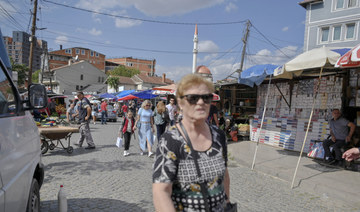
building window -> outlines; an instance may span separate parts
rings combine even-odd
[[[152,69],[152,65],[148,65],[148,68],[151,69]]]
[[[102,82],[101,81],[101,77],[99,75],[98,79],[98,83]]]
[[[351,8],[356,6],[356,4],[357,0],[348,0],[348,8]]]
[[[90,51],[90,56],[94,57],[92,56],[94,56],[94,52],[92,51]]]
[[[79,85],[76,85],[76,89],[78,92],[79,88]]]
[[[99,53],[96,52],[95,55],[97,57],[99,57]]]
[[[76,49],[76,54],[80,54],[80,50],[78,49]]]
[[[84,89],[83,88],[83,86],[80,86],[80,90]]]
[[[80,80],[83,80],[83,74],[80,75]]]
[[[102,81],[100,82],[104,82],[104,77],[102,77]]]
[[[344,0],[337,0],[336,3],[336,9],[340,9],[344,8]]]
[[[329,37],[329,27],[325,27],[321,28],[321,40],[319,41],[323,42],[327,42]]]
[[[81,51],[82,56],[83,55],[85,55],[85,50],[83,48]]]
[[[65,53],[70,54],[72,54],[72,49],[67,49],[66,48]]]
[[[340,40],[341,34],[341,26],[334,26],[333,29],[333,40],[336,41]]]
[[[350,23],[352,24],[346,24],[346,39],[353,39],[355,36],[355,23]]]
[[[130,67],[134,66],[133,65],[132,63],[127,62],[127,64],[126,65]]]

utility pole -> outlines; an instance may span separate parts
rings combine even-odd
[[[248,36],[250,29],[251,24],[249,20],[247,22],[247,26],[245,34],[243,40],[242,38],[243,44],[242,55],[241,59],[240,68],[238,70],[239,74],[239,78],[240,77],[243,67],[244,59],[245,55],[246,47]]]
[[[34,8],[32,24],[32,30],[31,28],[32,34],[30,38],[31,40],[30,47],[29,64],[28,84],[29,86],[32,82],[32,74],[33,58],[33,54],[35,42],[35,38],[36,24],[37,8],[38,0],[34,0]]]

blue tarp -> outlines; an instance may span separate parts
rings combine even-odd
[[[125,90],[116,95],[117,98],[121,98],[133,93],[134,92],[136,91],[134,90]]]
[[[350,48],[343,48],[341,49],[332,49],[332,51],[333,51],[340,54],[342,56],[346,53],[352,49]]]
[[[100,94],[100,96],[98,97],[103,98],[112,99],[116,98],[116,96],[108,93],[103,93],[105,94]]]
[[[249,68],[241,72],[241,75],[239,79],[238,78],[238,83],[247,85],[253,88],[254,84],[259,85],[263,82],[268,75],[272,75],[274,72],[274,70],[279,66],[277,65],[267,64],[264,64],[260,65],[256,65]]]
[[[151,99],[156,97],[159,95],[155,95],[151,93],[154,91],[150,90],[144,90],[146,91],[135,92],[131,94],[142,99]]]

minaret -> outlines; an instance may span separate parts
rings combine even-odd
[[[194,74],[196,70],[197,57],[198,49],[198,32],[197,25],[196,23],[194,37],[193,41],[194,43],[193,56],[193,60],[192,73]]]

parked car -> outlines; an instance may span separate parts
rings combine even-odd
[[[107,121],[111,121],[116,122],[117,120],[117,115],[115,110],[113,106],[112,105],[108,105],[107,108]],[[101,112],[98,112],[96,117],[97,121],[101,121]],[[101,108],[99,103],[98,108],[98,110],[101,111]]]
[[[0,212],[36,212],[40,211],[40,188],[44,179],[44,167],[41,160],[40,139],[38,129],[29,110],[35,110],[45,108],[47,101],[46,88],[42,85],[36,84],[32,84],[28,87],[28,91],[23,95],[23,100],[14,84],[7,68],[4,64],[2,59],[6,53],[5,49],[0,47],[0,128]],[[3,38],[0,31],[0,37],[1,43]]]

